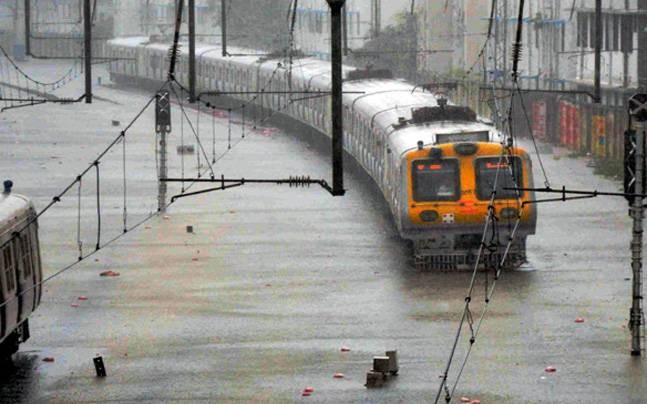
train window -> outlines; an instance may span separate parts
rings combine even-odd
[[[30,235],[28,231],[21,234],[20,248],[20,252],[22,260],[23,268],[23,276],[26,278],[31,276],[32,272],[32,265],[33,265],[31,252],[31,248]]]
[[[491,199],[495,181],[496,183],[496,190],[495,199],[517,199],[517,192],[512,190],[507,190],[504,188],[514,188],[517,184],[521,184],[522,180],[521,174],[522,170],[521,159],[517,157],[510,157],[506,159],[502,159],[499,157],[489,157],[485,158],[480,158],[476,160],[477,197],[481,200],[487,200]],[[512,176],[514,172],[514,179]]]
[[[11,246],[6,246],[3,250],[4,277],[5,277],[7,291],[10,292],[15,288],[15,276],[14,263],[13,258],[11,252]]]
[[[460,186],[459,165],[457,159],[447,159],[439,160],[426,159],[422,160],[414,160],[412,164],[413,196],[415,201],[419,202],[436,201],[457,201],[460,197]]]

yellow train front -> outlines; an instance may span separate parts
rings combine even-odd
[[[514,237],[504,263],[506,267],[517,267],[526,261],[525,248],[527,236],[535,233],[537,215],[536,205],[523,203],[535,197],[531,192],[519,192],[505,188],[532,187],[532,163],[527,153],[519,148],[506,149],[500,143],[465,142],[424,146],[420,144],[418,148],[405,154],[402,162],[407,184],[406,195],[407,203],[402,205],[400,228],[402,237],[413,241],[415,265],[420,268],[439,269],[466,269],[474,267],[481,246],[483,250],[480,267],[492,267],[496,261],[500,262],[508,244],[510,237]],[[491,205],[494,210],[494,219],[486,229],[485,225]]]

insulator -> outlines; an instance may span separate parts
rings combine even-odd
[[[518,75],[518,71],[517,68],[519,63],[521,59],[521,57],[523,46],[521,43],[515,43],[512,47],[512,53],[513,71],[513,75],[516,76]]]
[[[167,53],[169,59],[173,58],[173,56],[178,57],[180,53],[181,49],[181,44],[177,44],[176,48],[175,46],[170,47]]]
[[[516,43],[514,44],[513,45],[512,54],[512,58],[513,62],[515,61],[519,62],[521,58],[523,47],[524,46],[520,43]]]

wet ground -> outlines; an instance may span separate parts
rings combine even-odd
[[[347,196],[333,199],[324,190],[252,185],[178,200],[164,216],[158,216],[46,284],[42,305],[31,319],[32,338],[22,346],[11,367],[1,365],[0,402],[293,402],[429,402],[434,399],[460,316],[470,274],[421,272],[409,267],[410,250],[397,236],[382,198],[364,175],[350,172],[346,177]],[[628,315],[630,306],[629,221],[625,199],[600,198],[577,202],[541,205],[537,235],[528,240],[529,267],[504,274],[456,393],[487,403],[647,403],[647,367],[643,359],[629,357]],[[98,155],[147,101],[147,93],[106,86],[105,73],[94,104],[59,105],[49,104],[0,113],[0,173],[16,182],[15,191],[31,196],[40,209]],[[233,177],[279,178],[297,174],[330,179],[329,157],[311,144],[299,139],[299,134],[247,129],[246,137],[215,165],[215,173]],[[127,133],[127,218],[131,226],[156,209],[153,113],[151,109]],[[68,195],[41,220],[42,256],[47,276],[77,258],[77,188]],[[101,164],[102,240],[120,234],[123,219],[122,149],[120,144]],[[553,185],[582,189],[617,190],[621,184],[594,176],[585,159],[569,159],[567,151],[555,148],[554,154],[541,154]],[[400,374],[382,389],[368,390],[363,385],[374,356],[396,349],[400,359]],[[82,187],[82,237],[84,252],[92,251],[96,242],[96,200],[94,176],[88,176]],[[182,161],[175,150],[182,137],[194,143],[186,122],[182,133],[179,110],[175,108],[170,150],[171,174],[180,175]],[[216,118],[217,152],[227,151],[227,118]],[[201,117],[200,136],[211,156],[212,117]],[[96,379],[92,359],[98,354],[104,357],[108,377]],[[73,82],[56,93],[67,96],[80,95],[82,82]],[[197,173],[195,154],[185,159],[185,171]],[[481,308],[484,279],[480,276],[475,309]],[[101,271],[119,271],[120,277],[100,277]],[[455,371],[468,344],[462,339]],[[304,387],[314,387],[311,397],[301,397]],[[240,127],[234,127],[233,140],[240,138]],[[549,365],[557,368],[555,373],[544,372]],[[45,73],[43,64],[32,69]],[[196,111],[189,112],[195,125]]]

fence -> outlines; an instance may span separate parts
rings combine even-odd
[[[82,33],[33,33],[30,40],[31,53],[33,57],[40,58],[79,58],[83,57],[84,47],[84,38]],[[99,37],[93,39],[92,44],[93,49],[92,51],[93,57],[99,58],[104,56],[104,47],[108,38]]]
[[[602,89],[602,100],[600,104],[594,103],[591,97],[582,93],[528,92],[522,90],[523,104],[520,95],[516,93],[512,111],[512,123],[517,136],[529,136],[531,132],[537,139],[550,144],[564,146],[576,154],[589,155],[601,164],[609,163],[616,167],[615,163],[623,161],[624,145],[624,133],[628,126],[627,99],[638,90],[622,88]],[[498,98],[500,106],[509,107],[510,91],[487,89],[483,82],[459,82],[457,86],[448,92],[453,101],[467,105],[484,117],[493,117],[494,103]],[[582,85],[570,85],[563,82],[557,87],[561,90],[565,88],[578,91],[593,92],[592,86]],[[534,90],[549,88],[545,82],[532,87]]]

